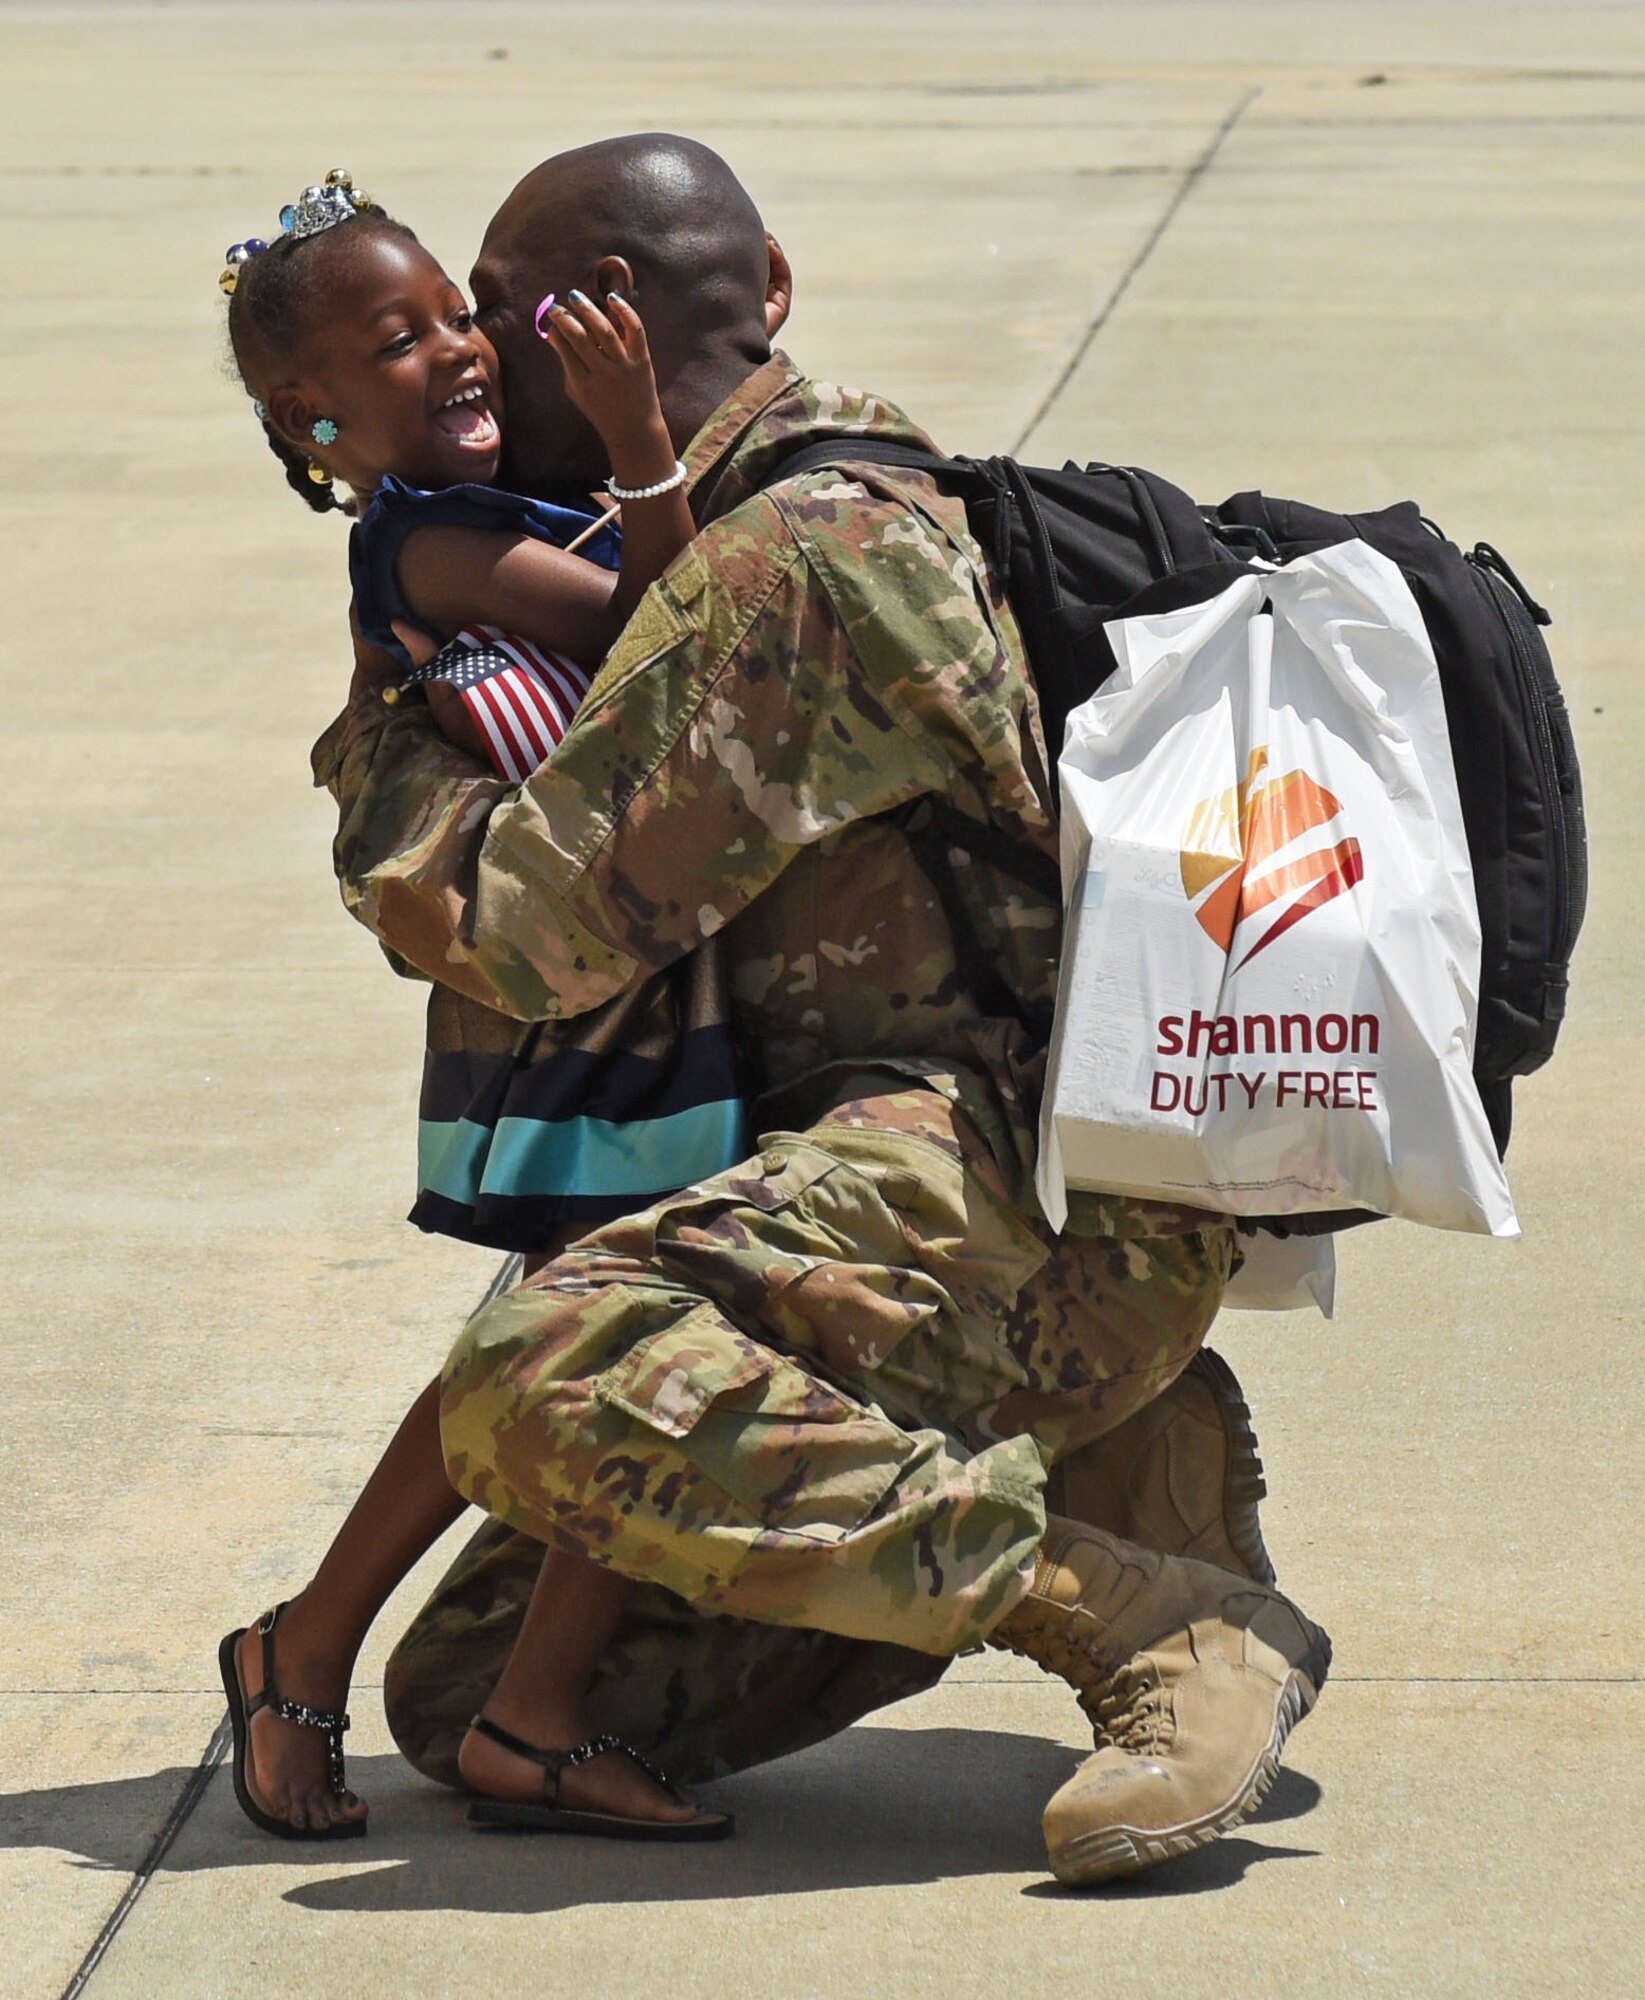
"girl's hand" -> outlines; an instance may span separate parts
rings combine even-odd
[[[491,753],[480,728],[457,690],[445,682],[434,680],[422,684],[427,705],[436,724],[446,739],[485,765],[492,765]],[[407,621],[393,620],[392,629],[417,666],[422,667],[434,658],[439,649],[433,638],[418,626]],[[377,659],[388,660],[386,655],[378,654]]]
[[[570,398],[599,432],[611,458],[612,476],[620,486],[640,487],[666,480],[674,470],[675,455],[661,411],[643,323],[631,305],[617,293],[608,294],[605,311],[579,291],[541,313],[538,327],[561,361]]]
[[[401,669],[392,657],[374,647],[365,639],[356,608],[351,600],[349,611],[349,622],[355,665],[350,690],[350,702],[363,698],[380,696],[381,690],[399,679]]]

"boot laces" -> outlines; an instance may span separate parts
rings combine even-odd
[[[1087,1705],[1101,1686],[1099,1678],[1108,1667],[1094,1635],[1072,1628],[1067,1618],[1008,1620],[1009,1629],[998,1629],[987,1637],[987,1644],[1027,1659],[1062,1678],[1081,1692],[1082,1705]]]
[[[1093,1690],[1081,1704],[1092,1721],[1099,1742],[1131,1754],[1145,1754],[1169,1748],[1174,1738],[1174,1712],[1168,1691],[1150,1665],[1128,1662],[1113,1671],[1101,1686]]]
[[[1091,1722],[1099,1745],[1138,1755],[1169,1749],[1175,1734],[1174,1707],[1152,1664],[1127,1661],[1116,1667],[1103,1657],[1093,1638],[1071,1632],[1063,1622],[1035,1622],[1027,1627],[989,1635],[988,1644],[1028,1659],[1071,1683],[1079,1692],[1080,1706]]]

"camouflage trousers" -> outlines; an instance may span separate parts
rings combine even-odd
[[[445,1369],[441,1423],[448,1470],[457,1489],[491,1516],[392,1656],[386,1691],[391,1727],[410,1760],[433,1777],[454,1778],[456,1745],[506,1660],[545,1542],[609,1565],[642,1582],[591,1692],[593,1726],[625,1735],[688,1780],[784,1754],[935,1680],[954,1653],[978,1641],[1021,1596],[1044,1525],[1043,1488],[1049,1467],[1125,1420],[1186,1367],[1214,1315],[1228,1277],[1233,1234],[1188,1212],[1151,1217],[1160,1232],[1121,1240],[1054,1236],[1014,1212],[988,1150],[945,1097],[923,1088],[851,1101],[803,1133],[770,1133],[757,1158],[589,1236],[469,1322]]]

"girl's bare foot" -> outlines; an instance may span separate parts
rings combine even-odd
[[[331,1792],[326,1738],[319,1730],[283,1719],[265,1707],[250,1718],[246,1778],[256,1802],[270,1815],[301,1831],[366,1820],[368,1808],[351,1790],[339,1796]],[[343,1711],[347,1700],[350,1664],[331,1659],[305,1626],[301,1597],[290,1601],[278,1618],[276,1676],[280,1697],[319,1710]],[[264,1639],[255,1621],[242,1635],[235,1650],[236,1667],[247,1703],[264,1688],[266,1671]]]
[[[686,1823],[702,1817],[701,1809],[694,1801],[673,1797],[626,1754],[610,1750],[580,1765],[564,1767],[554,1805],[665,1823]],[[545,1803],[545,1770],[472,1728],[459,1748],[459,1772],[469,1789],[494,1800],[535,1804]],[[484,1711],[488,1719],[531,1744],[548,1750],[569,1751],[596,1734],[584,1716],[572,1710],[550,1714],[516,1712],[496,1693]],[[552,1780],[547,1781],[546,1793],[553,1794]]]

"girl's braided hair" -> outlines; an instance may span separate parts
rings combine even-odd
[[[310,332],[325,262],[360,239],[365,230],[386,231],[414,244],[418,240],[411,229],[374,205],[313,234],[299,237],[282,233],[269,247],[237,266],[237,280],[228,300],[227,328],[235,367],[243,385],[254,395],[253,375],[289,365]],[[283,437],[259,402],[258,411],[268,446],[282,465],[287,482],[309,508],[321,513],[343,508],[329,482],[322,484],[309,477],[312,460],[303,450]]]

